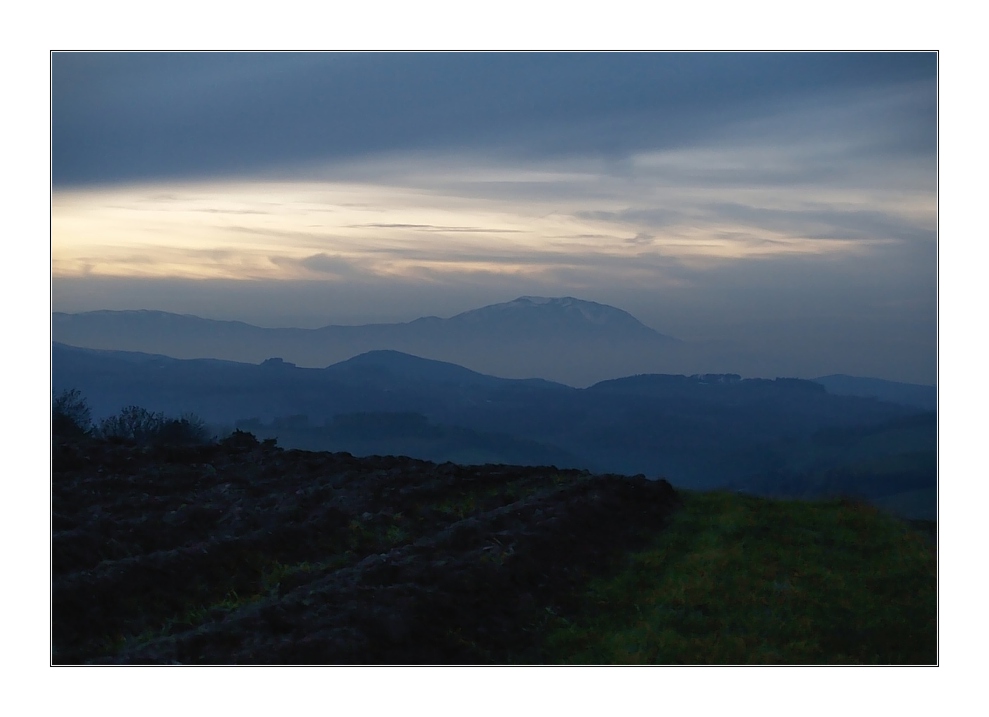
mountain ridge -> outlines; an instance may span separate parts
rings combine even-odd
[[[265,328],[239,321],[224,321],[154,310],[100,311],[74,313],[52,312],[52,336],[55,341],[86,348],[131,351],[166,355],[184,359],[209,358],[255,363],[276,355],[302,367],[321,368],[373,350],[392,350],[463,366],[480,373],[519,379],[538,377],[572,385],[588,385],[602,379],[655,369],[680,342],[645,325],[629,313],[614,307],[569,297],[523,297],[462,312],[448,318],[422,317],[409,322],[354,325],[329,325],[318,328]]]
[[[843,374],[833,374],[812,379],[816,383],[823,385],[831,394],[850,396],[871,397],[886,401],[919,407],[929,410],[936,410],[938,402],[938,390],[936,386],[888,380],[869,377],[850,376]]]
[[[102,309],[80,312],[52,312],[53,322],[63,322],[72,317],[101,317],[118,316],[163,319],[178,318],[232,325],[265,331],[285,331],[318,332],[334,329],[351,328],[407,326],[422,322],[447,322],[470,323],[495,312],[530,310],[539,307],[580,316],[592,323],[601,325],[610,321],[619,321],[625,325],[639,327],[665,340],[677,340],[673,337],[659,332],[645,325],[628,312],[606,304],[570,297],[550,297],[522,296],[510,301],[487,305],[474,309],[463,311],[446,318],[433,315],[418,317],[409,321],[387,322],[376,322],[360,324],[328,324],[313,328],[287,326],[283,327],[264,327],[241,320],[208,318],[193,314],[150,309]]]
[[[394,441],[384,444],[384,430],[394,423],[388,416],[420,414],[443,440],[461,440],[456,436],[481,436],[490,443],[498,435],[529,441],[574,457],[569,466],[629,474],[659,471],[682,484],[722,482],[773,469],[791,453],[790,439],[811,440],[818,431],[883,427],[918,410],[869,398],[832,395],[817,383],[795,379],[740,379],[736,375],[654,376],[609,382],[583,389],[544,381],[485,376],[456,365],[393,352],[373,352],[320,369],[299,367],[271,357],[257,364],[209,360],[195,360],[77,348],[56,342],[52,349],[53,392],[78,388],[91,402],[94,417],[108,416],[131,404],[174,415],[192,412],[213,424],[230,426],[247,419],[287,440],[286,431],[295,431],[308,448],[339,428],[339,416],[362,413],[373,417],[362,424],[379,432],[362,443],[370,453],[398,450]],[[420,421],[402,424],[407,446],[419,440]]]

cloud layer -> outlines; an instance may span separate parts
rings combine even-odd
[[[643,151],[693,146],[801,108],[840,108],[852,99],[899,93],[906,96],[897,106],[881,100],[873,115],[886,126],[885,152],[934,152],[936,112],[932,90],[936,71],[934,54],[680,54],[676,53],[552,54],[112,54],[60,53],[53,55],[53,177],[56,185],[248,174],[408,150],[486,150],[519,157],[601,156],[620,159]],[[790,128],[795,134],[836,131],[852,137],[866,129],[849,116],[837,128],[811,118]],[[905,102],[912,116],[899,116]]]

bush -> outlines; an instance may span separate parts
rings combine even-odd
[[[165,423],[164,413],[154,413],[138,406],[127,406],[119,414],[103,419],[99,424],[99,435],[108,439],[118,439],[131,440],[141,443],[149,442],[160,433]]]
[[[82,435],[88,433],[92,427],[91,410],[86,400],[78,389],[69,389],[61,392],[52,402],[52,421],[53,435]]]
[[[162,412],[151,412],[139,406],[128,406],[118,414],[102,420],[99,427],[99,435],[107,439],[128,440],[143,444],[151,443],[166,444],[202,444],[211,441],[211,436],[205,423],[198,417],[193,414],[184,414],[180,419],[166,418]]]
[[[242,449],[251,449],[257,447],[259,443],[256,437],[252,433],[238,429],[231,434],[220,441],[220,445],[227,448]]]
[[[202,444],[212,441],[212,436],[204,421],[193,414],[183,414],[182,418],[166,420],[159,430],[157,438],[161,443],[180,444]]]

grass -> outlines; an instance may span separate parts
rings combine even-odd
[[[99,643],[95,651],[100,655],[111,654],[127,648],[134,647],[216,619],[219,613],[231,613],[246,606],[258,603],[278,593],[280,582],[301,574],[319,575],[341,567],[354,554],[347,552],[322,562],[305,561],[293,564],[271,561],[260,569],[254,587],[240,592],[231,588],[221,599],[199,603],[192,601],[173,615],[162,620],[159,626],[146,629],[137,634],[128,634],[119,633],[112,636],[105,636]]]
[[[647,549],[629,556],[616,575],[592,582],[575,616],[558,617],[546,643],[550,662],[584,664],[837,664],[841,663],[930,664],[937,662],[936,560],[932,543],[906,525],[868,506],[842,501],[820,502],[778,501],[721,493],[683,492],[684,505],[670,527]]]

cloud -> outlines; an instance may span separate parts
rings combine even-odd
[[[728,221],[736,221],[769,228],[785,233],[798,234],[812,238],[824,238],[838,240],[849,240],[890,239],[908,241],[932,241],[935,237],[934,217],[926,217],[927,221],[911,221],[910,217],[900,216],[893,213],[873,210],[851,209],[822,206],[794,209],[785,209],[740,205],[716,205],[708,207],[712,215]]]
[[[601,210],[585,211],[580,211],[575,214],[581,218],[609,223],[626,224],[639,224],[646,225],[655,230],[667,227],[671,227],[683,223],[687,216],[682,210],[654,208],[630,208],[614,211]],[[647,236],[645,232],[640,232],[636,239]]]
[[[320,253],[300,259],[288,257],[270,257],[273,263],[283,266],[297,266],[312,272],[340,277],[353,277],[368,273],[356,262],[343,256]]]
[[[625,240],[627,243],[642,246],[652,244],[655,238],[654,235],[643,232],[639,232],[633,237]]]
[[[52,60],[53,180],[57,186],[142,180],[248,176],[405,151],[472,151],[516,158],[560,158],[570,156],[627,157],[645,150],[694,146],[818,98],[840,105],[851,96],[872,95],[935,80],[937,56],[932,53],[740,54],[617,53],[613,54],[264,54],[56,53]],[[931,146],[927,124],[934,115],[934,95],[929,90],[921,99],[923,127],[908,132],[909,116],[874,111],[891,130],[885,152],[908,153]],[[840,128],[855,129],[847,117]]]
[[[412,229],[417,231],[451,233],[521,233],[521,231],[516,229],[505,229],[478,227],[444,226],[425,224],[374,223],[365,224],[351,225],[356,228],[362,227],[367,228],[400,229]]]
[[[271,212],[252,209],[227,209],[205,208],[200,208],[192,211],[215,214],[232,214],[236,215],[241,214],[267,214]]]
[[[81,273],[88,264],[94,272],[127,274],[125,247],[159,257],[158,275],[296,279],[317,274],[353,277],[360,272],[378,276],[412,275],[426,270],[451,277],[458,272],[548,275],[555,270],[608,272],[618,280],[617,266],[636,276],[650,271],[664,277],[672,260],[699,269],[721,261],[758,260],[784,254],[861,256],[888,241],[929,243],[935,239],[936,206],[930,193],[893,191],[881,184],[865,188],[793,185],[725,187],[720,169],[737,158],[739,149],[703,149],[650,154],[633,173],[598,160],[509,164],[483,162],[476,155],[423,157],[412,173],[406,157],[379,158],[368,170],[378,181],[344,182],[327,178],[305,181],[158,183],[153,188],[131,187],[58,190],[53,199],[53,271],[61,276]],[[499,176],[499,191],[492,196],[483,177]],[[135,259],[133,272],[147,273]],[[208,252],[227,252],[222,261]],[[533,190],[530,177],[542,177]]]

